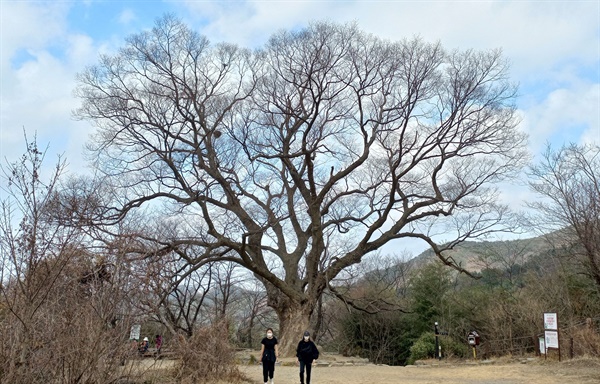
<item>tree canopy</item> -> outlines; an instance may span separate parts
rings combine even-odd
[[[442,253],[462,241],[499,229],[507,208],[497,203],[496,183],[513,176],[526,159],[524,135],[520,132],[514,102],[516,88],[508,79],[508,67],[500,51],[445,51],[439,43],[428,43],[417,38],[389,42],[361,31],[356,25],[314,23],[300,30],[275,33],[264,46],[252,51],[228,43],[214,44],[173,17],[166,16],[152,30],[130,36],[120,52],[100,57],[98,64],[79,74],[77,93],[83,103],[74,115],[94,122],[98,129],[89,147],[104,183],[114,190],[99,222],[109,226],[118,223],[141,208],[152,207],[170,227],[158,234],[139,229],[127,235],[144,237],[145,254],[172,252],[196,267],[215,260],[236,262],[251,271],[265,284],[270,304],[279,314],[283,350],[288,352],[308,323],[320,294],[342,271],[395,239],[414,238],[424,239],[447,265],[463,270]],[[443,233],[443,246],[435,241]]]

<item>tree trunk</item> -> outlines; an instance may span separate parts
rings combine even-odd
[[[310,317],[314,309],[314,304],[307,303],[303,305],[291,302],[286,300],[287,305],[283,305],[279,308],[275,308],[280,322],[280,328],[278,337],[280,357],[291,357],[295,355],[298,342],[302,339],[304,331],[309,330]]]
[[[253,347],[253,337],[252,339],[254,323],[255,316],[253,312],[250,317],[250,319],[248,329],[248,339],[247,344],[248,342],[248,347],[251,348]]]
[[[321,328],[323,320],[323,296],[321,295],[317,301],[316,314],[316,319],[312,320],[313,324],[311,324],[312,331],[311,333],[311,337],[315,343],[318,343],[320,336]]]

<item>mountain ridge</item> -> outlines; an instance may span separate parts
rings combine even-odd
[[[521,239],[485,241],[466,241],[457,245],[453,249],[443,252],[443,256],[452,258],[462,268],[470,272],[478,273],[487,268],[508,268],[512,265],[518,264],[523,265],[531,261],[537,256],[547,254],[559,246],[564,245],[566,241],[567,231],[563,229],[539,236]],[[419,268],[426,264],[439,259],[431,249],[424,251],[409,261],[414,267]]]

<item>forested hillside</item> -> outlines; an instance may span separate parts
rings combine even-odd
[[[424,252],[412,260],[370,271],[364,279],[348,290],[355,302],[369,303],[370,312],[351,308],[342,322],[342,333],[349,353],[359,353],[383,363],[402,364],[434,354],[434,322],[440,323],[440,331],[449,333],[440,337],[444,356],[454,355],[464,357],[471,354],[466,337],[470,331],[477,331],[481,336],[480,353],[486,356],[492,355],[536,353],[537,337],[543,332],[543,312],[558,312],[561,331],[561,341],[567,351],[573,337],[574,354],[597,353],[600,340],[597,333],[599,322],[600,298],[594,282],[577,261],[576,244],[567,240],[569,231],[563,230],[544,236],[521,240],[490,242],[466,242],[444,255],[452,257],[459,265],[473,273],[473,278],[442,265],[431,251]]]

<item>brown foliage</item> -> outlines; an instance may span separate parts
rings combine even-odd
[[[570,336],[573,340],[573,352],[574,356],[587,356],[600,357],[600,335],[597,330],[590,327],[584,327],[586,328],[581,328],[571,331]]]
[[[185,338],[180,335],[178,342],[173,345],[173,348],[180,357],[180,365],[176,368],[175,375],[178,382],[184,384],[207,383],[216,382],[220,380],[228,382],[236,382],[243,378],[236,365],[235,351],[228,341],[228,329],[226,321],[222,321],[213,325],[199,329],[189,338]]]
[[[15,287],[10,284],[7,288],[11,300],[2,301],[4,310],[0,323],[0,332],[3,336],[3,341],[0,345],[0,378],[2,382],[21,383],[107,383],[115,380],[123,375],[119,368],[128,353],[126,340],[129,328],[128,323],[118,316],[119,289],[108,283],[96,281],[85,284],[80,282],[81,270],[80,257],[60,255],[57,258],[65,258],[61,274],[53,276],[53,280],[43,279],[35,274],[30,274],[29,279],[39,278],[43,282],[53,281],[43,287],[44,301],[32,301]]]
[[[123,284],[127,274],[115,268],[109,272],[109,265],[89,251],[91,247],[81,227],[66,224],[57,218],[70,216],[75,213],[59,203],[58,179],[66,163],[59,161],[49,181],[42,181],[40,177],[44,155],[34,142],[27,142],[27,150],[20,160],[0,167],[1,173],[8,182],[7,192],[0,204],[0,332],[3,338],[0,344],[0,383],[103,383],[114,382],[123,375],[119,367],[125,357],[128,326],[126,309],[123,305],[126,295]]]

